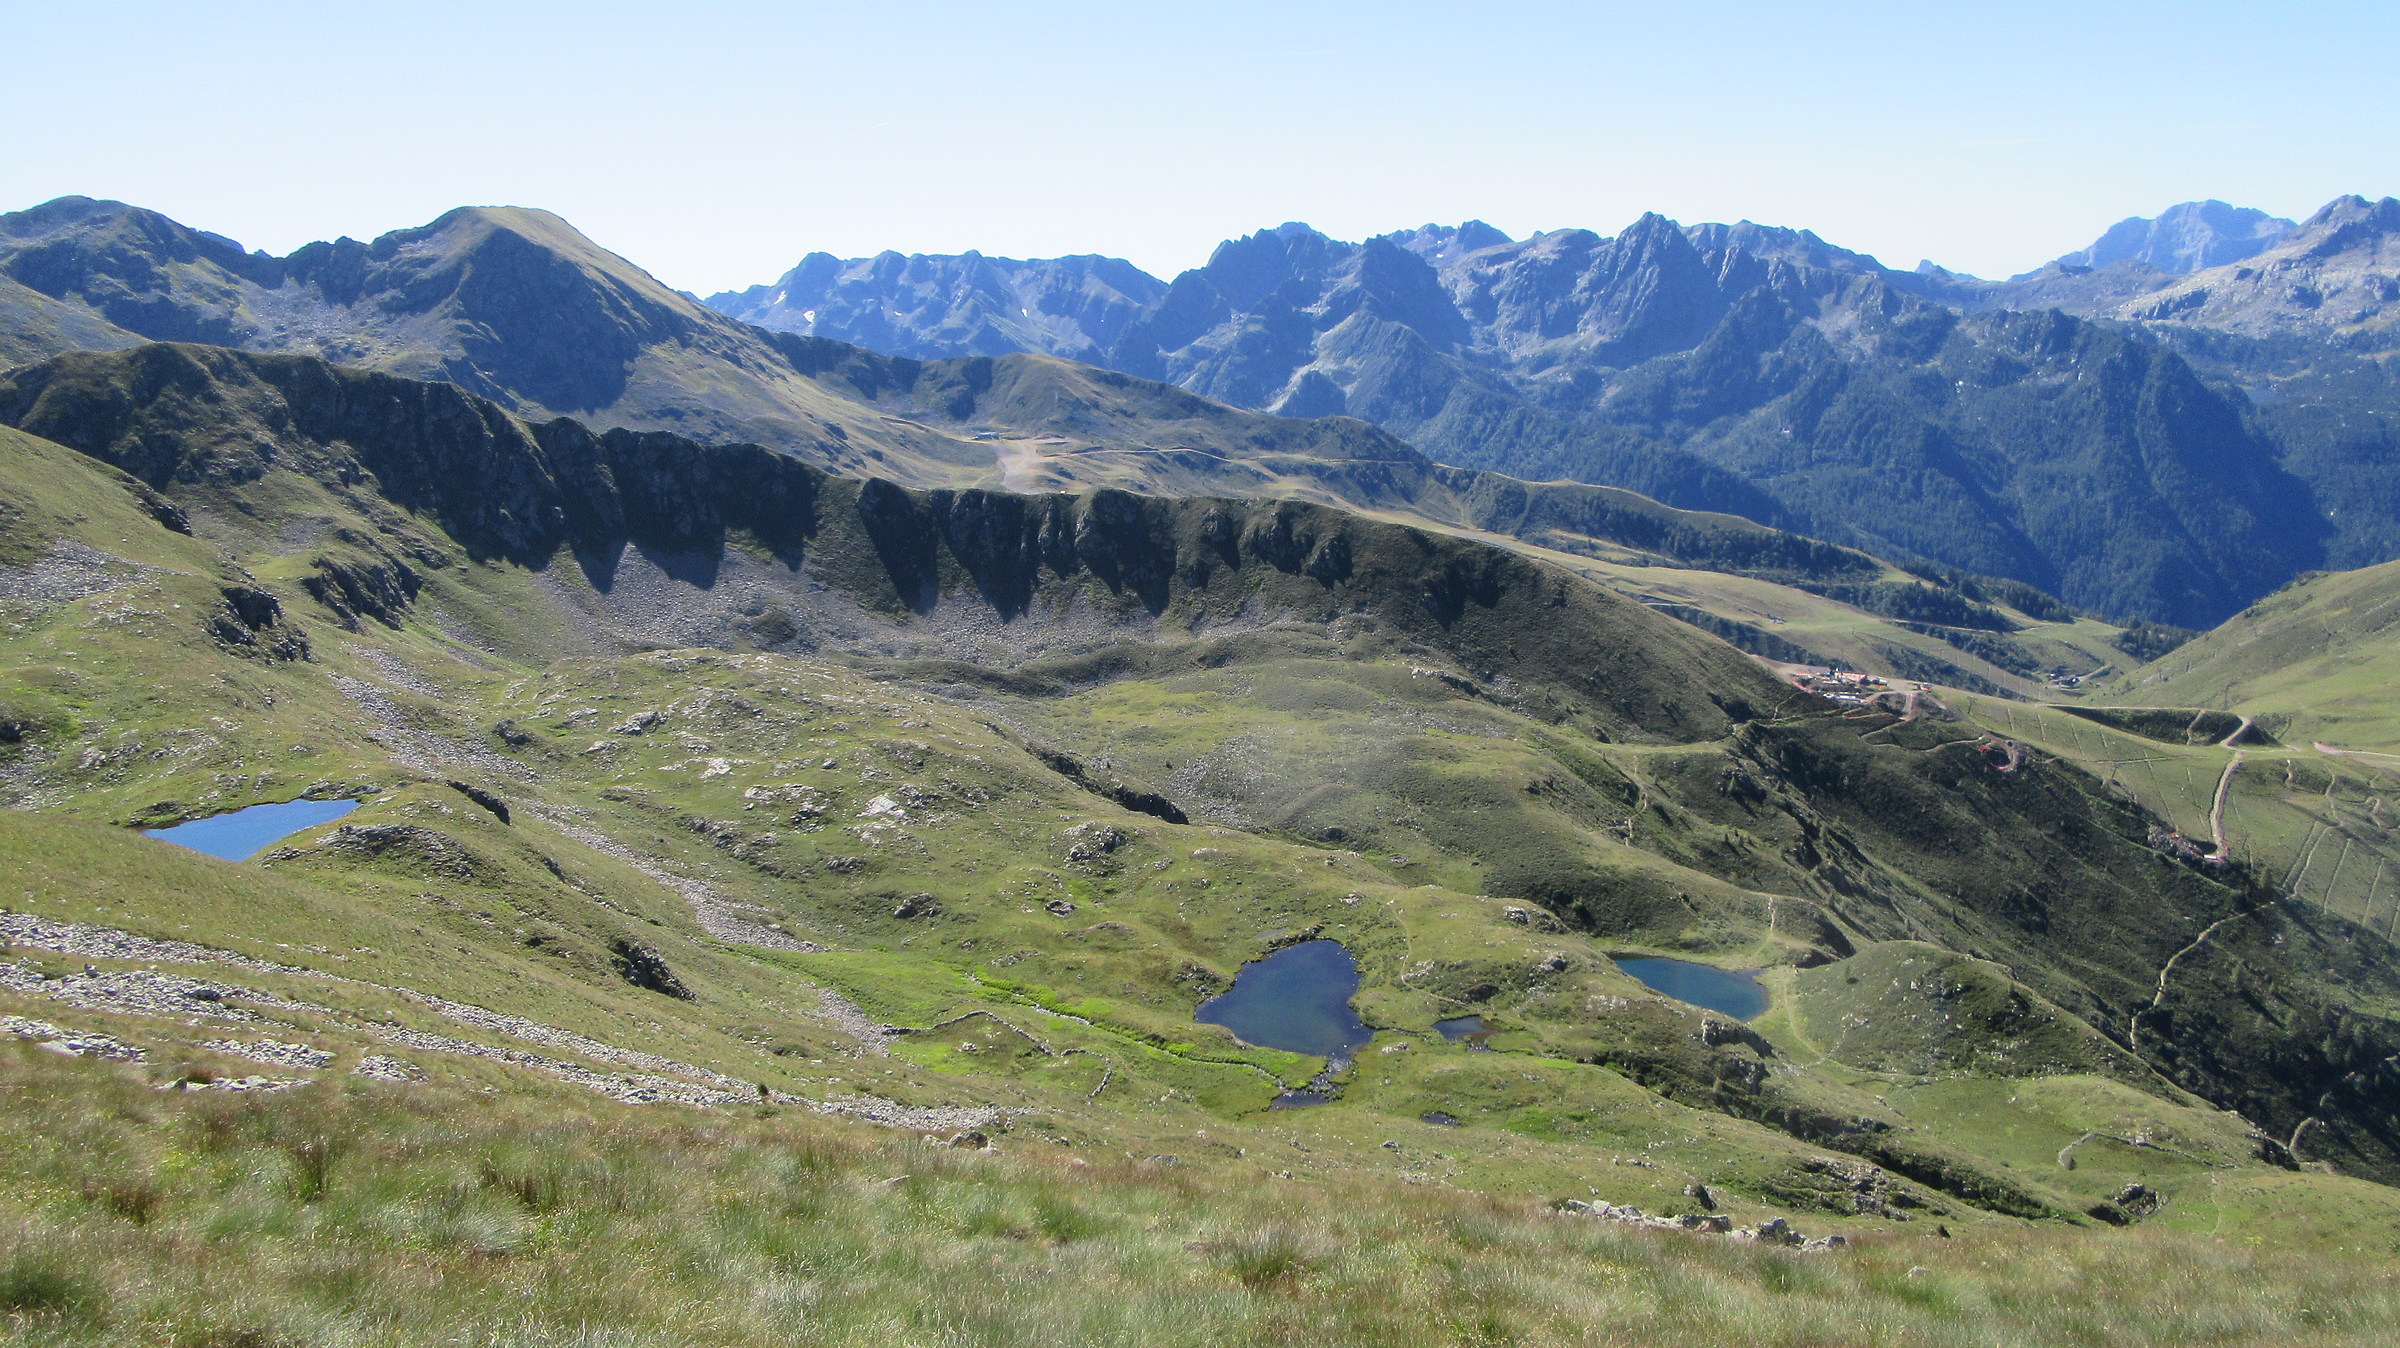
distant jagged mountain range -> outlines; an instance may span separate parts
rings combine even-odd
[[[773,285],[708,301],[743,321],[929,357],[1040,350],[1171,383],[1231,404],[1305,417],[1347,414],[1378,423],[1441,461],[1528,477],[1613,482],[1688,508],[1730,511],[1898,557],[1920,557],[2027,581],[2099,610],[2206,626],[2301,570],[2400,556],[2390,385],[2374,360],[2400,307],[2400,258],[2390,256],[2400,204],[2345,197],[2300,224],[2218,202],[2190,203],[2114,226],[2091,246],[2011,281],[1987,282],[1929,266],[1902,273],[1801,230],[1641,219],[1615,237],[1564,229],[1517,241],[1478,220],[1342,243],[1296,222],[1231,241],[1170,283],[1088,257],[1031,262],[887,255],[845,263],[818,254]],[[2339,428],[2273,403],[2320,409],[2332,401]]]
[[[2205,203],[2114,228],[2089,250],[2009,282],[1890,268],[1803,231],[1644,218],[1614,237],[1563,229],[1516,241],[1477,221],[1345,243],[1295,223],[1224,243],[1206,265],[1164,283],[1112,258],[811,258],[772,285],[695,303],[541,211],[474,207],[364,243],[346,239],[273,258],[132,206],[67,198],[0,219],[0,363],[170,339],[291,353],[460,384],[520,414],[769,444],[837,471],[925,485],[964,485],[996,471],[979,427],[1071,430],[1078,454],[1117,455],[1107,481],[1186,494],[1303,489],[1354,506],[1361,465],[1414,462],[1630,488],[1682,509],[1728,512],[1883,555],[2022,580],[2104,614],[2207,626],[2305,570],[2400,558],[2400,399],[2377,356],[2389,345],[2400,203],[2344,198],[2284,234],[2266,217]],[[1202,457],[1126,459],[1189,446],[1194,418],[1152,389],[1037,364],[1054,357],[1171,385],[1219,403],[1298,418],[1356,417],[1386,433],[1284,429],[1217,437]],[[855,363],[845,343],[957,369]],[[1088,481],[1100,458],[1057,455],[1042,470]],[[1325,463],[1291,446],[1342,445]],[[874,372],[864,387],[832,376],[845,368]]]
[[[1035,351],[1090,363],[1103,363],[1123,333],[1166,294],[1167,285],[1123,260],[1086,255],[1031,261],[986,257],[973,251],[959,256],[905,256],[889,252],[847,262],[816,252],[772,284],[709,297],[712,309],[772,330],[831,337],[886,354],[925,359]]]
[[[1223,244],[1206,264],[1168,283],[1122,259],[1087,254],[1041,259],[887,252],[846,261],[816,251],[772,284],[710,295],[707,306],[764,328],[820,336],[921,360],[1032,350],[1086,362],[1142,362],[1151,344],[1171,351],[1194,315],[1195,296],[1214,290],[1240,310],[1288,280],[1268,259],[1282,239],[1286,253],[1306,234],[1323,245],[1297,245],[1302,264],[1350,249],[1297,222]],[[2182,276],[2228,268],[2271,251],[2265,265],[2214,281],[2249,281],[2276,264],[2290,272],[2293,253],[2322,258],[2353,251],[2360,222],[2368,233],[2391,233],[2373,200],[2342,196],[2303,224],[2223,201],[2193,201],[2114,223],[2092,244],[2006,281],[1986,281],[1924,261],[1906,274],[1802,231],[1756,224],[1692,225],[1681,232],[1705,254],[1739,251],[1807,269],[1881,278],[1904,291],[1966,309],[2062,309],[2085,318],[2161,319],[2174,313],[2130,312],[2128,298],[2174,287]],[[1448,284],[1460,260],[1488,249],[1529,249],[1545,239],[1608,243],[1585,230],[1553,230],[1520,243],[1480,220],[1425,226],[1377,237],[1421,256]],[[1646,215],[1621,236],[1640,241],[1645,229],[1674,223]],[[2301,314],[2321,313],[2324,298],[2299,295],[2292,306]],[[2370,284],[2358,299],[2379,305],[2389,299]],[[1175,314],[1146,322],[1162,306]],[[2369,270],[2383,262],[2366,248]],[[1485,273],[1506,262],[1482,259]],[[1189,288],[1169,301],[1176,282]]]

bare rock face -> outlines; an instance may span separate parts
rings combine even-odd
[[[2163,1195],[2145,1185],[2137,1182],[2125,1185],[2108,1200],[2093,1205],[2085,1210],[2088,1215],[2113,1225],[2129,1225],[2155,1215],[2164,1205]]]
[[[446,784],[476,805],[490,813],[502,824],[510,823],[512,818],[510,808],[501,797],[479,786],[458,780],[449,780]]]
[[[1568,1199],[1556,1204],[1556,1210],[1567,1215],[1654,1229],[1722,1235],[1737,1243],[1786,1247],[1814,1254],[1847,1248],[1847,1239],[1839,1234],[1810,1239],[1783,1217],[1772,1218],[1753,1227],[1734,1228],[1729,1217],[1715,1213],[1668,1215],[1646,1214],[1636,1206]]]
[[[627,937],[617,937],[610,942],[609,948],[617,971],[627,982],[635,986],[686,1001],[694,1000],[694,994],[682,982],[655,948],[643,942]]]
[[[2385,348],[2400,340],[2400,199],[2347,196],[2328,204],[2308,220],[2269,241],[2267,246],[2191,270],[2175,283],[2123,302],[2113,316],[2231,332],[2254,337],[2297,336],[2336,338],[2355,348]]]
[[[1114,775],[1094,773],[1083,761],[1070,754],[1040,746],[1032,746],[1031,751],[1044,765],[1092,793],[1130,810],[1177,824],[1189,823],[1186,812],[1162,794],[1150,788],[1128,782]]]
[[[2056,260],[2061,267],[2096,268],[2130,260],[2171,275],[2183,275],[2239,261],[2275,245],[2297,227],[2293,221],[2213,200],[2177,204],[2153,219],[2134,217],[2115,224],[2089,247]]]
[[[352,1075],[372,1080],[395,1082],[412,1082],[426,1080],[428,1074],[421,1068],[412,1063],[388,1055],[372,1054],[362,1057],[352,1070]]]
[[[254,654],[277,660],[303,660],[309,658],[310,648],[305,636],[296,626],[285,624],[281,603],[270,593],[245,586],[223,587],[224,610],[209,619],[209,633],[221,647],[242,654]]]
[[[301,582],[313,598],[326,607],[347,630],[359,631],[362,616],[396,630],[402,625],[404,613],[423,583],[418,572],[397,559],[359,560],[319,556],[313,563],[316,572]]]

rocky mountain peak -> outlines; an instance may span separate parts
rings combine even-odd
[[[246,254],[239,242],[225,236],[186,226],[154,211],[113,200],[65,195],[20,212],[0,215],[0,239],[16,245],[35,245],[62,237],[113,232],[176,251],[181,261],[208,254],[233,259],[264,258],[266,254]]]
[[[1388,237],[1369,240],[1359,251],[1356,283],[1364,304],[1378,317],[1407,326],[1445,350],[1466,342],[1471,337],[1465,319],[1457,310],[1433,266],[1425,258]]]
[[[1382,237],[1438,266],[1482,249],[1504,245],[1513,241],[1507,234],[1480,220],[1468,220],[1455,227],[1430,223],[1415,229],[1398,231]]]
[[[2295,231],[2286,242],[2305,257],[2313,259],[2332,259],[2346,253],[2372,253],[2380,251],[2384,240],[2400,232],[2400,201],[2388,196],[2374,202],[2357,195],[2347,195],[2327,204]]]
[[[1782,262],[1793,266],[1845,273],[1884,276],[1892,274],[1876,258],[1830,244],[1810,230],[1757,224],[1744,219],[1733,224],[1708,223],[1689,226],[1682,232],[1702,252],[1718,256],[1737,250],[1763,261]]]
[[[1024,260],[969,252],[953,255],[884,253],[847,261],[816,251],[772,284],[710,296],[705,303],[717,312],[769,330],[830,338],[917,360],[1029,351],[1088,361],[1100,361],[1138,316],[1165,296],[1166,284],[1119,259],[1087,254]]]
[[[2335,227],[2353,223],[2366,224],[2382,233],[2400,227],[2400,201],[2388,196],[2375,202],[2356,194],[2348,194],[2333,200],[2313,214],[2301,227],[2310,230]]]
[[[237,337],[244,326],[217,304],[191,303],[177,293],[185,269],[216,276],[215,299],[246,282],[273,285],[281,280],[280,262],[263,254],[247,254],[230,238],[186,227],[156,212],[110,200],[66,196],[25,211],[0,216],[0,275],[48,298],[80,306],[128,332],[161,339],[222,342]]]
[[[1240,310],[1252,308],[1289,282],[1319,283],[1336,267],[1355,256],[1359,246],[1335,241],[1302,222],[1290,222],[1220,244],[1200,271],[1229,304]]]
[[[2348,345],[2388,347],[2400,326],[2400,200],[2338,197],[2260,252],[2183,277],[2120,304],[2116,316],[2218,329],[2252,336],[2337,334]]]
[[[2062,267],[2097,268],[2132,260],[2172,275],[2183,275],[2245,259],[2272,247],[2296,227],[2293,221],[2213,199],[2174,205],[2155,218],[2134,217],[2118,222],[2088,247],[2055,260]]]
[[[1615,241],[1620,247],[1630,246],[1646,248],[1673,248],[1675,243],[1688,243],[1681,226],[1676,222],[1656,212],[1646,212],[1618,235]]]

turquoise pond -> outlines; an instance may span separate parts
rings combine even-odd
[[[1660,957],[1616,959],[1619,968],[1653,990],[1685,1002],[1745,1021],[1766,1011],[1770,998],[1751,972],[1730,971],[1696,963]]]
[[[1331,1058],[1348,1058],[1371,1040],[1373,1032],[1349,1005],[1360,984],[1356,964],[1347,949],[1333,940],[1315,940],[1292,945],[1241,967],[1232,989],[1201,1004],[1195,1013],[1196,1021],[1225,1027],[1246,1043]]]
[[[230,861],[245,861],[284,837],[339,818],[358,808],[358,801],[301,799],[287,802],[264,804],[187,822],[163,829],[144,830],[150,836]]]

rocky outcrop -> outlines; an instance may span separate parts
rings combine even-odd
[[[279,847],[261,856],[262,865],[338,855],[388,865],[414,876],[435,876],[456,881],[471,881],[484,873],[473,855],[444,833],[410,824],[344,825],[308,847]]]
[[[445,783],[476,805],[490,813],[503,824],[509,824],[512,818],[510,808],[503,799],[491,792],[473,784],[452,779]]]
[[[1105,489],[1080,496],[906,489],[885,481],[846,479],[752,445],[706,445],[663,433],[596,431],[564,419],[530,426],[455,387],[333,367],[312,360],[162,344],[120,353],[69,355],[0,377],[0,418],[121,467],[171,495],[292,472],[353,495],[362,489],[443,531],[439,544],[396,521],[380,537],[353,536],[318,558],[307,588],[340,619],[395,625],[423,582],[418,567],[444,564],[445,550],[534,569],[573,563],[603,592],[627,549],[697,558],[688,579],[705,590],[730,546],[754,545],[856,604],[897,617],[972,603],[1007,621],[1037,621],[1084,596],[1116,619],[1144,629],[1170,614],[1187,628],[1234,622],[1261,610],[1315,625],[1345,618],[1442,651],[1470,672],[1502,669],[1549,690],[1522,703],[1529,710],[1586,716],[1606,734],[1692,739],[1716,736],[1775,691],[1773,683],[1742,658],[1677,623],[1502,549],[1293,502],[1170,500]],[[1175,808],[1145,787],[1099,782],[1098,790],[1159,812]]]
[[[1149,815],[1179,825],[1189,822],[1185,812],[1161,794],[1129,783],[1113,775],[1094,775],[1078,757],[1057,750],[1036,746],[1030,749],[1039,762],[1088,791],[1132,811]]]
[[[686,1001],[694,1000],[694,994],[677,976],[660,953],[647,943],[630,937],[619,936],[611,939],[608,945],[612,963],[618,974],[628,983],[636,987]]]
[[[209,619],[208,632],[220,647],[241,654],[256,654],[278,660],[303,660],[309,658],[310,648],[305,636],[297,627],[284,623],[281,603],[271,594],[245,585],[223,587],[224,610]]]
[[[1772,1218],[1753,1227],[1734,1228],[1729,1217],[1717,1214],[1650,1215],[1633,1206],[1569,1199],[1556,1203],[1554,1210],[1562,1214],[1658,1230],[1719,1235],[1738,1243],[1788,1247],[1810,1253],[1826,1252],[1847,1247],[1847,1238],[1837,1234],[1808,1239],[1785,1218]]]

